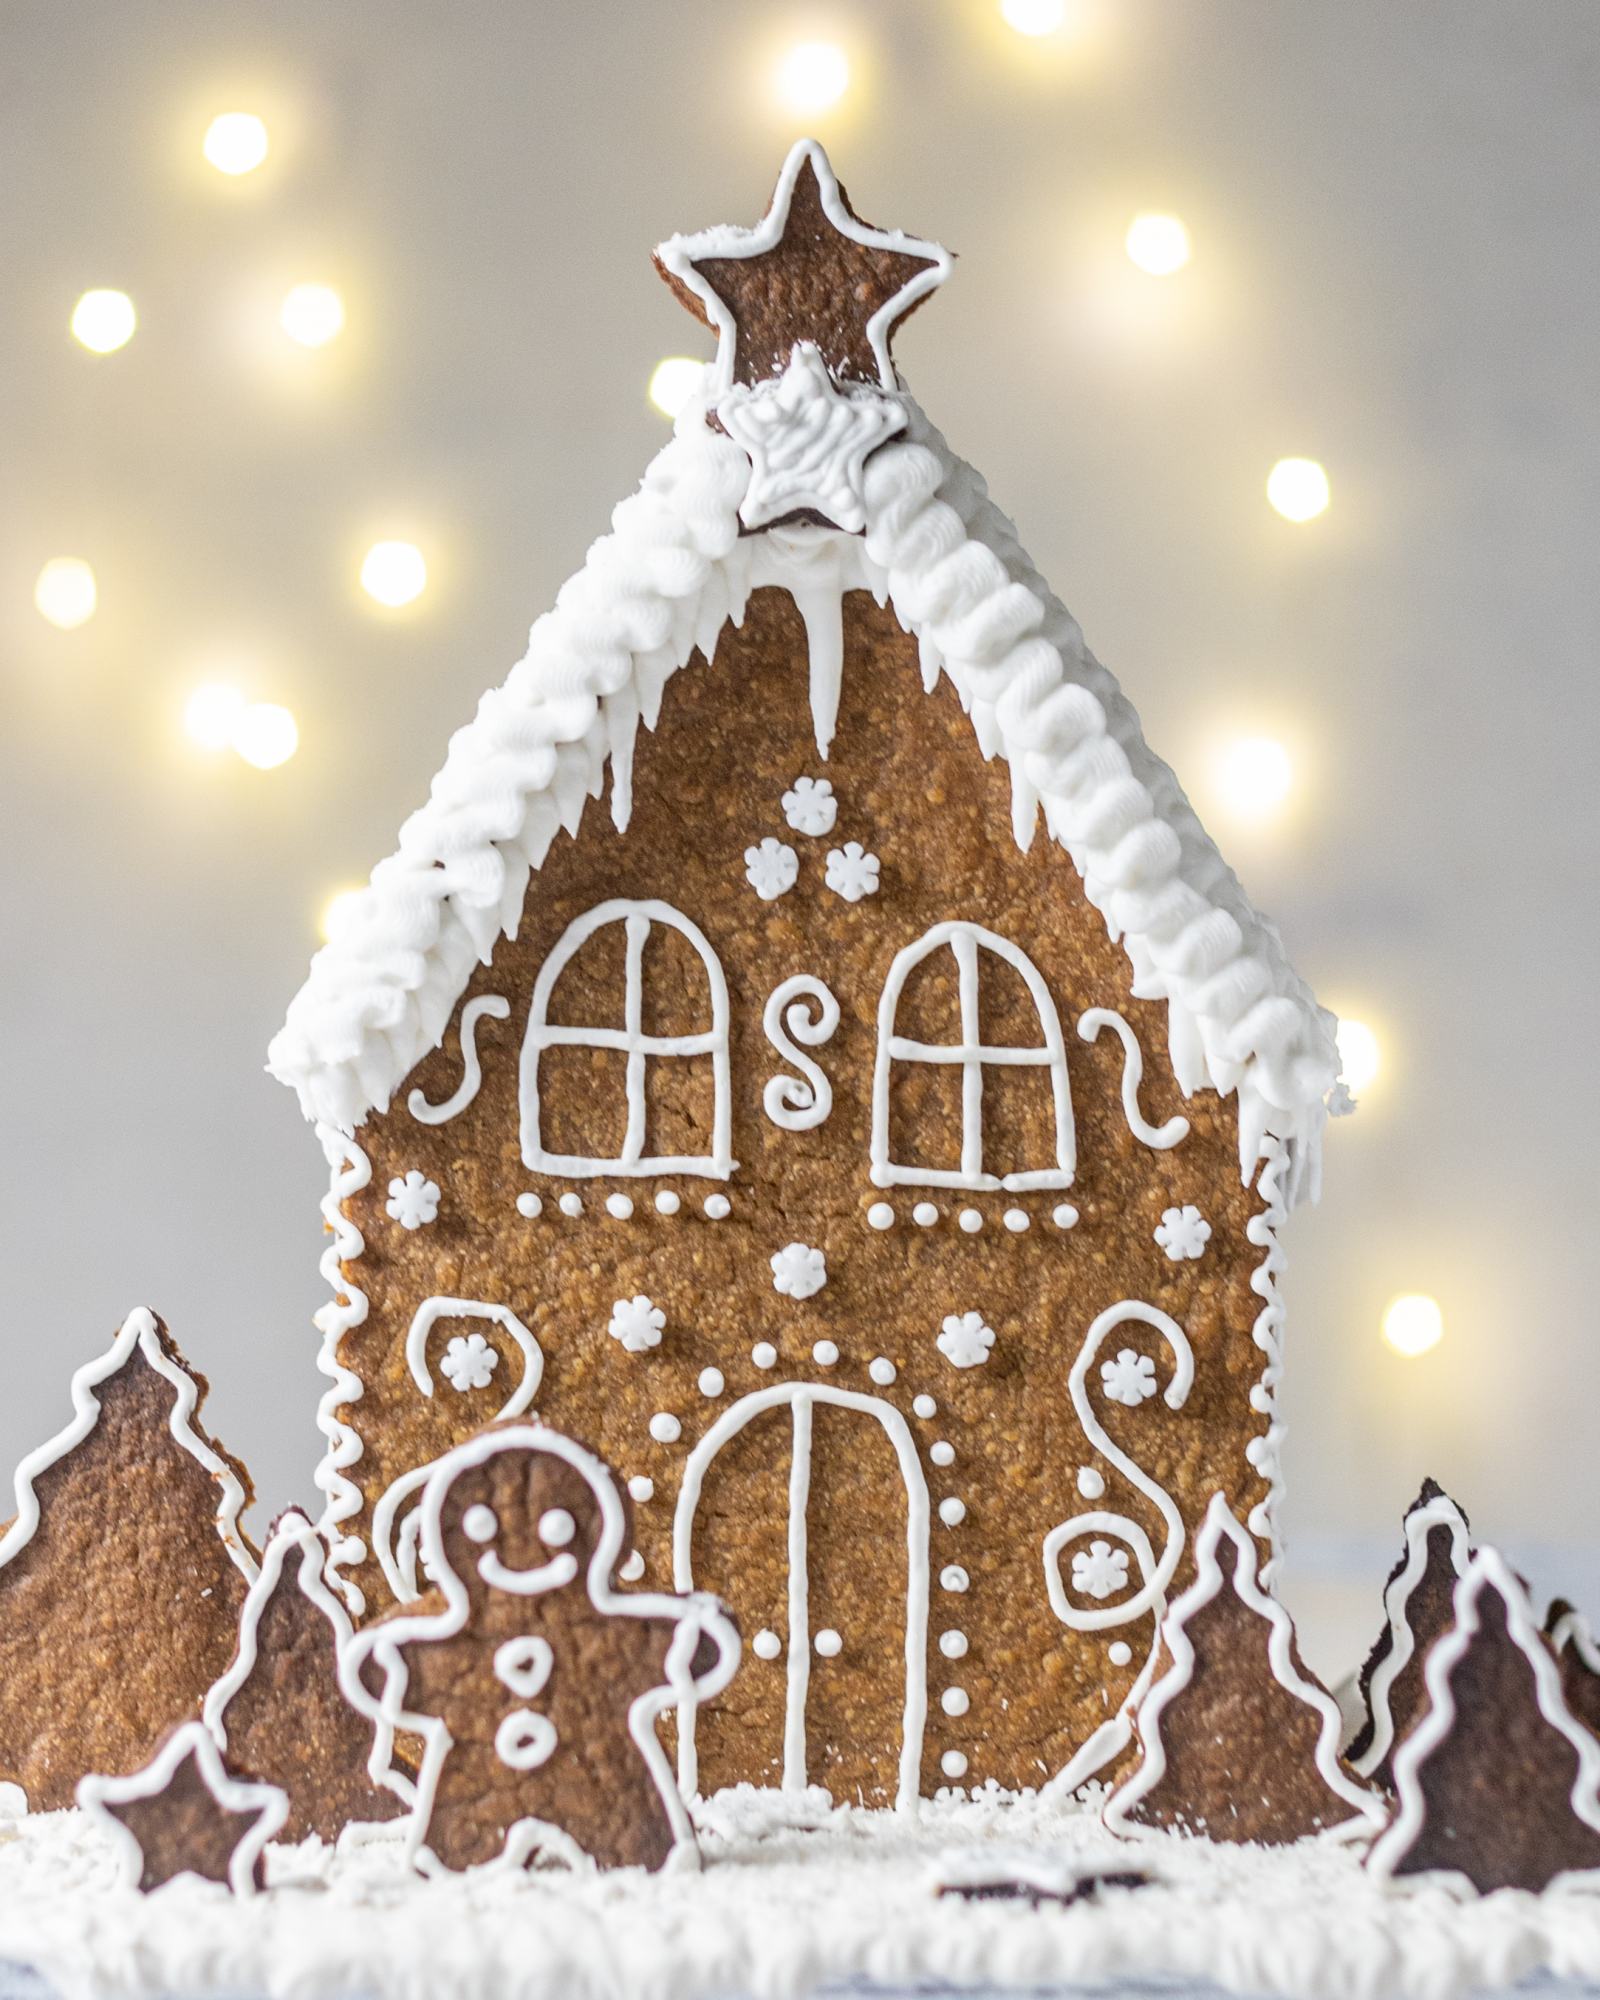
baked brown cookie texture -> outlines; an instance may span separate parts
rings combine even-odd
[[[246,1895],[264,1887],[263,1849],[281,1830],[289,1805],[280,1788],[242,1778],[226,1765],[208,1728],[192,1721],[172,1730],[147,1768],[121,1778],[90,1774],[77,1785],[77,1803],[107,1828],[116,1843],[124,1881],[147,1893],[186,1873]]]
[[[1526,1587],[1494,1549],[1481,1548],[1455,1586],[1453,1625],[1430,1647],[1425,1664],[1425,1704],[1394,1756],[1395,1817],[1367,1859],[1380,1876],[1442,1875],[1453,1885],[1487,1894],[1503,1887],[1538,1892],[1564,1877],[1600,1878],[1600,1740],[1574,1715],[1563,1693],[1560,1670],[1529,1603]]]
[[[1301,1660],[1288,1614],[1258,1583],[1256,1546],[1219,1493],[1211,1502],[1195,1544],[1196,1579],[1163,1617],[1155,1677],[1134,1712],[1140,1759],[1105,1802],[1104,1823],[1119,1834],[1155,1826],[1226,1842],[1280,1845],[1317,1834],[1375,1832],[1387,1816],[1379,1797],[1355,1779],[1338,1757],[1340,1719],[1337,1704]]]
[[[681,1793],[657,1726],[674,1709],[721,1693],[738,1667],[740,1637],[720,1605],[706,1595],[619,1591],[613,1579],[632,1538],[628,1506],[609,1467],[582,1446],[539,1423],[494,1425],[444,1457],[429,1476],[420,1505],[419,1555],[432,1586],[415,1607],[363,1628],[343,1657],[346,1696],[386,1731],[404,1728],[424,1743],[410,1841],[421,1863],[459,1870],[503,1857],[655,1868],[695,1839],[682,1800],[695,1789],[695,1771],[680,1760]],[[397,1788],[409,1801],[414,1790],[403,1776]]]
[[[375,1745],[372,1727],[346,1700],[339,1682],[339,1658],[353,1635],[348,1613],[326,1580],[326,1542],[304,1513],[292,1508],[280,1516],[269,1533],[260,1570],[243,1607],[234,1659],[205,1697],[202,1717],[227,1758],[237,1767],[284,1790],[289,1802],[288,1819],[277,1837],[293,1843],[313,1834],[332,1844],[347,1824],[393,1819],[408,1810],[402,1798],[371,1780],[367,1767]]]
[[[855,213],[819,147],[793,152],[762,223],[751,229],[723,228],[674,239],[656,252],[656,266],[681,302],[706,324],[720,330],[732,321],[729,381],[749,387],[783,373],[798,342],[813,346],[834,381],[895,387],[888,342],[893,329],[919,305],[949,268],[949,255],[933,245],[866,225]]]
[[[252,1492],[248,1474],[198,1424],[206,1381],[189,1367],[157,1316],[142,1308],[131,1313],[108,1350],[78,1370],[71,1383],[72,1419],[58,1435],[23,1459],[17,1474],[18,1514],[0,1537],[0,1778],[21,1785],[33,1812],[70,1806],[78,1779],[89,1772],[122,1774],[145,1765],[171,1724],[197,1714],[206,1691],[226,1666],[256,1557],[238,1522]]]
[[[1359,1673],[1359,1690],[1366,1717],[1344,1753],[1353,1770],[1387,1789],[1392,1789],[1392,1757],[1423,1706],[1423,1667],[1429,1646],[1452,1624],[1455,1586],[1472,1556],[1470,1525],[1460,1507],[1429,1477],[1404,1518],[1402,1551],[1386,1582],[1383,1596],[1385,1622]]]
[[[1572,1713],[1593,1731],[1600,1735],[1600,1645],[1584,1615],[1564,1599],[1555,1599],[1547,1612],[1544,1631],[1561,1669],[1563,1691]]]

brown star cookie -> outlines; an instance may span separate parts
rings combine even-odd
[[[395,1791],[375,1785],[366,1768],[373,1749],[373,1729],[345,1700],[338,1681],[338,1658],[353,1636],[349,1616],[325,1579],[326,1545],[307,1516],[292,1508],[273,1523],[258,1576],[245,1603],[234,1660],[206,1697],[202,1717],[227,1757],[287,1793],[290,1812],[280,1838],[293,1842],[315,1834],[331,1844],[349,1822],[395,1819],[408,1808]]]
[[[724,227],[673,237],[656,250],[655,264],[680,300],[719,335],[717,383],[723,390],[736,383],[749,387],[783,373],[798,342],[814,344],[835,381],[895,389],[898,385],[888,346],[894,329],[946,277],[952,260],[940,246],[866,224],[852,210],[819,144],[807,139],[790,151],[766,216],[753,230]]]
[[[1382,1803],[1346,1771],[1336,1754],[1341,1725],[1336,1703],[1300,1660],[1288,1612],[1259,1586],[1257,1546],[1219,1494],[1213,1497],[1194,1545],[1196,1580],[1168,1609],[1160,1627],[1162,1667],[1134,1715],[1141,1758],[1105,1803],[1105,1824],[1119,1834],[1157,1826],[1231,1842],[1282,1844],[1322,1833],[1375,1831],[1385,1817]]]
[[[1456,1888],[1543,1890],[1560,1876],[1600,1876],[1600,1741],[1573,1715],[1563,1695],[1559,1665],[1538,1628],[1525,1587],[1495,1550],[1480,1549],[1455,1587],[1453,1626],[1428,1651],[1424,1674],[1425,1705],[1392,1760],[1397,1805],[1394,1820],[1368,1856],[1368,1866],[1380,1876],[1442,1875]]]
[[[227,1661],[256,1556],[237,1523],[250,1494],[249,1474],[205,1433],[196,1416],[207,1385],[187,1364],[156,1316],[142,1307],[130,1315],[108,1350],[76,1372],[71,1384],[72,1420],[58,1435],[23,1459],[17,1475],[18,1514],[0,1538],[0,1779],[21,1785],[34,1812],[66,1807],[85,1772],[126,1773],[144,1765],[171,1724],[198,1713],[202,1698]]]
[[[289,1802],[280,1788],[243,1779],[229,1772],[209,1732],[202,1723],[189,1722],[172,1731],[146,1769],[126,1777],[85,1776],[77,1788],[77,1803],[113,1832],[125,1881],[147,1893],[186,1872],[246,1895],[264,1886],[263,1848],[284,1824]]]

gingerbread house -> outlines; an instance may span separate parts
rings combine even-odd
[[[340,1580],[358,1617],[418,1593],[416,1506],[429,1464],[490,1418],[533,1410],[617,1464],[632,1496],[622,1581],[715,1590],[738,1614],[746,1660],[726,1695],[681,1720],[680,1775],[702,1791],[740,1780],[892,1804],[947,1784],[1074,1785],[1118,1754],[1163,1604],[1192,1576],[1189,1538],[1219,1491],[1271,1559],[1278,1469],[1279,1223],[1317,1185],[1321,1134],[1338,1067],[1331,1018],[1312,998],[1006,520],[910,397],[888,353],[892,328],[948,275],[944,250],[858,219],[816,144],[791,153],[764,221],[669,240],[657,263],[718,338],[701,390],[508,675],[454,738],[430,794],[315,961],[269,1057],[317,1127],[329,1166],[323,1487]]]

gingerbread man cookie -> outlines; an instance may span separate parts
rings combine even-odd
[[[360,1631],[340,1661],[345,1696],[381,1728],[374,1772],[404,1796],[405,1775],[382,1767],[395,1730],[414,1733],[424,1744],[408,1838],[419,1865],[459,1869],[499,1859],[518,1866],[535,1854],[609,1866],[660,1866],[675,1849],[694,1851],[693,1830],[655,1726],[664,1712],[714,1696],[727,1685],[740,1659],[738,1634],[719,1602],[704,1594],[619,1593],[612,1578],[632,1535],[628,1506],[609,1468],[585,1448],[536,1421],[493,1424],[437,1461],[420,1502],[420,1554],[432,1587],[419,1604]]]

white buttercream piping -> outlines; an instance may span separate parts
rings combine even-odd
[[[271,1071],[296,1088],[309,1118],[351,1132],[440,1040],[472,968],[518,927],[526,881],[561,828],[573,833],[613,763],[613,817],[626,824],[634,732],[655,724],[664,683],[697,647],[710,659],[723,624],[740,621],[750,592],[768,582],[792,588],[814,637],[813,700],[819,745],[830,738],[837,678],[818,595],[867,587],[919,639],[925,685],[948,673],[987,756],[1004,755],[1011,771],[1016,839],[1028,846],[1039,809],[1133,964],[1135,994],[1167,1000],[1171,1056],[1181,1088],[1238,1091],[1242,1174],[1248,1179],[1272,1134],[1289,1147],[1288,1196],[1316,1192],[1325,1095],[1338,1073],[1331,1021],[1288,965],[1275,927],[1253,911],[1169,772],[1144,745],[1133,710],[1032,567],[974,471],[954,457],[908,397],[908,436],[885,444],[865,465],[866,535],[774,531],[741,538],[737,513],[751,472],[743,451],[706,425],[703,401],[687,406],[670,441],[531,635],[527,654],[454,739],[430,793],[312,968],[268,1054]]]

